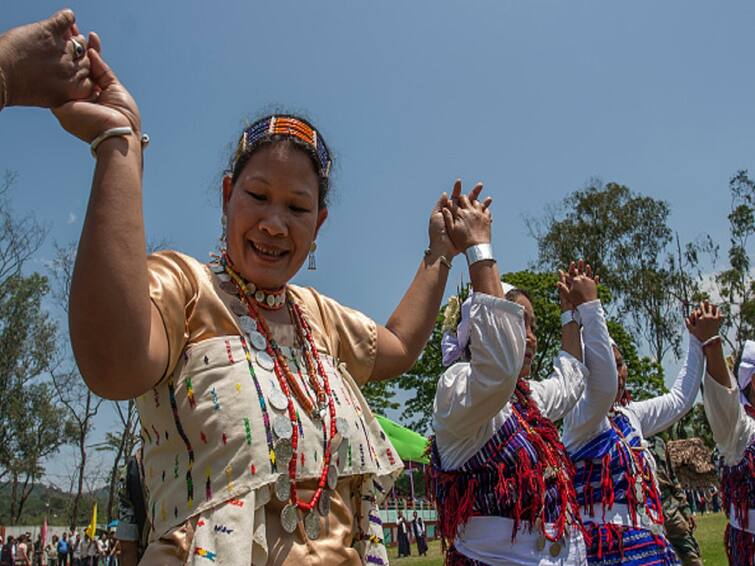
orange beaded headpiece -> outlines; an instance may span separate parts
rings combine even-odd
[[[286,115],[272,115],[259,120],[244,130],[239,143],[237,158],[244,153],[257,142],[268,135],[286,135],[294,137],[306,143],[314,148],[321,166],[322,173],[326,178],[329,174],[331,160],[326,144],[315,128],[305,121],[297,117]]]

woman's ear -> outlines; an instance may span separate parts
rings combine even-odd
[[[328,217],[328,207],[323,207],[318,211],[318,216],[316,228],[315,237],[316,238],[322,225]]]

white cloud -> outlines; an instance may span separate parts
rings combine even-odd
[[[77,219],[77,215],[72,212],[69,212],[67,223],[69,224],[73,224]]]

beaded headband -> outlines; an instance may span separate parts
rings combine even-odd
[[[280,116],[270,116],[257,121],[250,126],[243,132],[239,145],[237,157],[246,153],[247,149],[266,136],[278,134],[292,136],[312,146],[316,151],[324,176],[328,178],[331,164],[330,154],[324,141],[315,129],[308,123],[298,118],[291,116],[282,115]]]

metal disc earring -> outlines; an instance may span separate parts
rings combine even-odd
[[[309,251],[308,262],[308,270],[316,270],[316,260],[315,253],[317,248],[317,244],[313,241]]]

